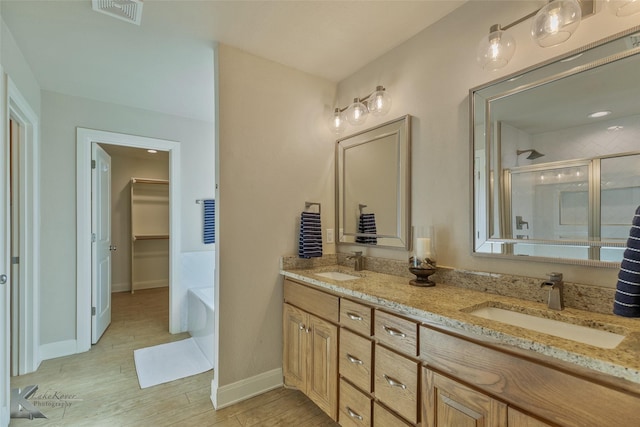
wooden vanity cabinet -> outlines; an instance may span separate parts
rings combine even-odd
[[[283,376],[285,385],[296,387],[304,393],[319,407],[333,419],[337,421],[338,383],[338,313],[339,301],[338,297],[286,280],[285,281],[284,291],[285,301],[283,308]]]
[[[343,426],[372,427],[372,416],[373,384],[372,379],[374,354],[374,343],[371,338],[372,330],[373,308],[345,298],[340,298],[340,326],[339,370],[340,378],[339,413],[339,423]]]
[[[423,423],[425,427],[447,427],[451,426],[462,427],[478,427],[507,426],[507,405],[479,392],[471,389],[456,381],[436,373],[429,369],[423,367],[423,386],[424,406]]]
[[[374,394],[378,401],[411,424],[415,425],[420,422],[420,363],[416,358],[418,351],[418,322],[381,310],[375,310],[374,335],[376,340],[375,353],[374,384]],[[375,425],[384,425],[378,423],[378,419],[374,416]]]
[[[422,399],[423,420],[426,426],[507,426],[512,427],[577,426],[612,427],[638,425],[638,409],[640,405],[640,394],[608,384],[598,376],[577,368],[567,369],[560,363],[530,357],[502,346],[489,344],[431,327],[420,326],[420,359],[425,362]]]

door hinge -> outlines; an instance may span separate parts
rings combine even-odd
[[[17,255],[16,257],[12,257],[11,260],[11,264],[15,265],[19,264],[19,258]]]
[[[92,243],[95,242],[96,242],[96,233],[92,233],[91,239]]]
[[[96,315],[96,307],[92,307],[91,310],[91,315],[94,316]]]
[[[96,169],[96,160],[91,160],[91,167],[92,169]]]

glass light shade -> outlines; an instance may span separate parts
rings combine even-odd
[[[557,45],[569,39],[579,25],[582,15],[581,8],[577,0],[554,0],[549,3],[539,10],[532,21],[531,32],[531,36],[540,47],[548,47]]]
[[[506,66],[513,56],[515,52],[516,43],[514,38],[508,33],[502,30],[496,25],[491,27],[490,33],[482,38],[477,48],[477,62],[483,69],[490,70],[495,70]]]
[[[375,91],[370,97],[368,101],[368,108],[369,112],[375,116],[381,116],[387,114],[391,107],[391,98],[385,90],[384,86],[377,86]]]
[[[331,116],[328,122],[328,127],[329,125],[330,130],[336,134],[340,134],[346,129],[347,123],[345,112],[341,112],[339,108],[335,108],[334,112]]]
[[[624,17],[632,15],[640,12],[640,0],[606,0],[607,5],[610,11],[619,17]]]
[[[347,108],[346,115],[348,123],[352,125],[359,125],[363,124],[366,120],[368,114],[368,110],[366,106],[361,102],[359,98],[354,98],[353,103]]]

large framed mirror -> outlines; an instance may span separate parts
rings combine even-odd
[[[338,231],[338,244],[360,245],[374,247],[398,248],[408,250],[410,246],[410,179],[411,175],[410,166],[410,115],[402,117],[336,141],[336,227]]]
[[[619,267],[635,210],[640,204],[640,87],[637,80],[640,68],[640,26],[544,64],[470,91],[473,176],[473,254],[608,267]]]

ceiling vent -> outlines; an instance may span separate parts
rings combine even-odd
[[[92,0],[93,10],[97,11],[128,22],[133,24],[140,25],[143,5],[142,0]]]

